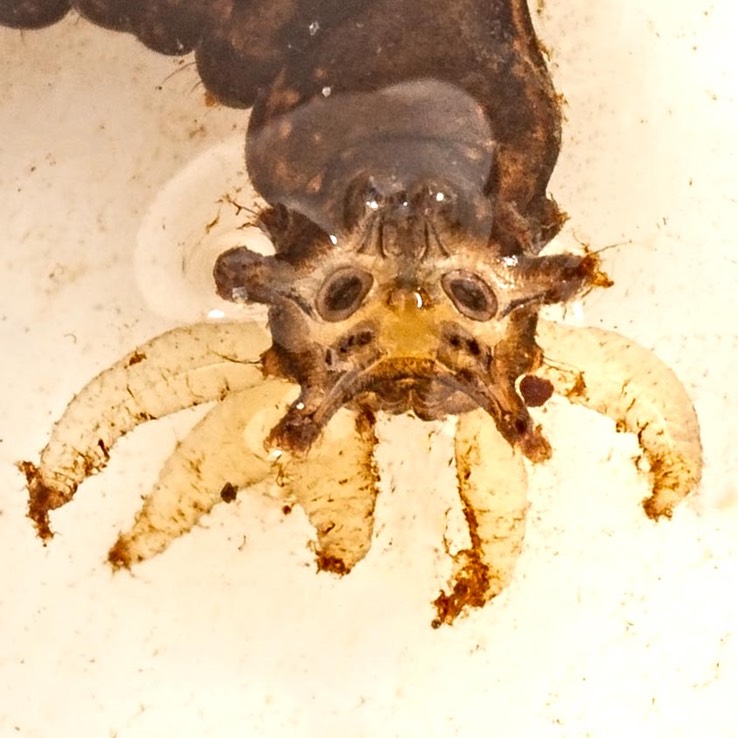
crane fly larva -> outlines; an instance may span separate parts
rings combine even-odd
[[[408,0],[67,0],[1,0],[0,23],[23,30],[53,24],[71,9],[102,27],[132,33],[157,53],[193,56],[207,93],[225,105],[252,109],[245,140],[248,177],[266,204],[253,220],[271,239],[275,252],[268,256],[241,245],[219,254],[213,273],[213,289],[227,301],[263,303],[269,310],[269,333],[248,321],[177,328],[142,345],[91,381],[67,407],[38,463],[22,462],[30,494],[29,513],[42,539],[52,537],[48,513],[71,500],[79,484],[104,466],[117,439],[142,423],[206,401],[215,405],[173,452],[130,531],[121,534],[108,556],[114,567],[129,567],[162,551],[220,502],[263,479],[274,478],[288,499],[302,505],[316,530],[318,568],[344,574],[363,558],[371,542],[378,477],[373,460],[376,414],[412,413],[423,421],[459,416],[454,445],[458,488],[472,543],[454,556],[454,575],[436,601],[436,624],[451,623],[465,608],[481,606],[507,586],[522,545],[527,504],[524,459],[541,463],[553,453],[549,441],[528,412],[555,392],[615,419],[620,429],[636,433],[650,467],[651,495],[643,504],[650,518],[665,516],[701,479],[699,428],[689,399],[673,373],[650,353],[614,333],[592,328],[572,328],[538,319],[542,306],[566,303],[608,282],[594,253],[545,253],[566,219],[546,190],[560,147],[561,108],[524,0],[459,0],[454,4]]]

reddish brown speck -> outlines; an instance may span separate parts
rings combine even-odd
[[[115,569],[130,569],[132,562],[127,544],[119,537],[115,544],[110,550],[108,554],[108,563]]]
[[[337,557],[321,554],[319,554],[317,558],[317,565],[319,570],[333,573],[342,576],[346,574],[350,571],[343,560]]]
[[[50,526],[48,514],[50,510],[55,509],[64,504],[67,500],[62,493],[44,484],[40,477],[38,468],[32,462],[22,461],[17,464],[17,468],[25,475],[29,494],[28,515],[35,525],[38,537],[45,543],[54,536]]]
[[[538,407],[543,405],[553,394],[553,386],[551,382],[545,379],[532,375],[527,375],[520,381],[520,392],[527,406],[532,407]]]
[[[129,367],[133,366],[141,362],[146,359],[146,354],[138,351],[134,351],[130,356],[127,362],[126,366]]]
[[[238,490],[234,485],[230,483],[226,483],[221,490],[220,495],[221,499],[226,503],[230,503],[236,500]]]

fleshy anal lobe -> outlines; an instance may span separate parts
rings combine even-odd
[[[307,450],[338,407],[348,405],[373,414],[379,410],[394,413],[412,410],[422,419],[435,419],[481,407],[493,416],[502,435],[534,461],[548,457],[549,445],[532,421],[523,400],[516,390],[516,379],[539,368],[542,355],[535,342],[537,314],[541,303],[567,300],[582,287],[595,282],[599,275],[596,258],[563,255],[521,258],[518,276],[521,292],[536,295],[536,301],[518,306],[488,324],[449,316],[448,306],[436,292],[425,296],[429,305],[414,311],[412,296],[403,286],[398,289],[410,311],[405,317],[386,301],[377,298],[358,310],[354,318],[338,326],[323,324],[290,297],[299,287],[299,276],[290,284],[262,277],[260,298],[270,303],[270,324],[274,340],[272,348],[263,356],[266,373],[299,381],[303,393],[271,435],[272,444],[298,452]],[[254,255],[240,262],[241,275],[252,276],[267,259]],[[394,324],[404,331],[416,331],[412,342],[392,335]],[[305,262],[293,271],[311,273]],[[397,291],[395,281],[384,280],[384,284]],[[382,264],[391,273],[393,268],[383,259]],[[251,260],[263,262],[253,270]],[[344,353],[339,362],[334,358],[338,352]],[[367,340],[352,340],[363,335]]]
[[[501,433],[533,459],[545,458],[550,451],[515,387],[517,378],[536,369],[541,359],[535,340],[537,313],[542,304],[568,300],[577,292],[604,281],[595,257],[536,256],[564,222],[554,202],[546,197],[546,187],[559,151],[560,107],[523,2],[461,2],[452,18],[434,3],[376,1],[356,8],[356,13],[316,37],[299,59],[290,56],[255,106],[248,133],[247,164],[254,184],[272,207],[260,217],[277,248],[275,258],[256,257],[243,251],[222,256],[215,274],[219,290],[227,298],[234,285],[243,284],[250,299],[269,303],[274,345],[265,358],[266,370],[301,383],[302,395],[275,430],[273,440],[294,449],[307,447],[334,411],[345,403],[393,413],[411,409],[426,419],[483,407],[494,417]],[[374,334],[362,352],[351,352],[339,368],[332,360],[331,351],[351,337],[356,321],[326,325],[316,313],[314,296],[304,283],[319,284],[348,262],[373,274]],[[452,270],[484,272],[504,294],[500,310],[484,323],[440,311],[442,276]],[[436,340],[424,354],[388,350],[381,331],[393,318],[389,295],[404,291],[408,299],[425,291],[423,320],[410,316],[411,324]]]

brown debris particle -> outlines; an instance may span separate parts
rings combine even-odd
[[[220,492],[220,496],[223,501],[227,503],[231,503],[235,501],[237,497],[238,489],[234,485],[230,483],[226,483],[223,487]]]
[[[431,621],[431,625],[435,630],[444,624],[451,625],[460,613],[467,607],[482,608],[486,603],[487,599],[486,595],[490,586],[490,580],[489,567],[481,561],[479,554],[473,548],[459,553],[456,558],[464,557],[468,560],[457,574],[453,588],[450,593],[441,592],[433,603],[436,609],[437,616]]]
[[[675,466],[669,459],[649,453],[648,458],[650,465],[650,477],[653,494],[642,501],[643,510],[649,518],[656,521],[662,518],[670,519],[673,515],[672,504],[670,504],[668,491],[682,485],[676,484],[674,468]]]
[[[38,537],[45,543],[53,537],[53,533],[50,527],[48,512],[65,504],[68,500],[61,492],[46,485],[40,478],[38,467],[32,463],[27,461],[17,463],[17,468],[23,473],[26,478],[29,496],[28,509],[28,517],[33,521]]]
[[[430,623],[435,630],[444,624],[451,625],[462,611],[468,607],[482,608],[489,599],[492,579],[489,566],[483,562],[483,547],[479,534],[477,520],[473,510],[466,500],[462,498],[464,515],[468,526],[472,547],[458,552],[454,557],[456,571],[453,588],[450,593],[441,592],[433,603],[436,609],[437,617]]]
[[[130,356],[126,364],[127,368],[133,366],[143,361],[147,358],[146,354],[138,351],[134,351]]]
[[[565,395],[568,399],[573,400],[576,398],[585,396],[587,389],[583,373],[579,372],[576,377],[575,384],[567,391]]]
[[[341,576],[346,575],[350,571],[343,560],[335,556],[331,556],[319,553],[317,557],[317,566],[319,571],[324,571],[336,574]]]
[[[554,389],[552,383],[545,379],[532,375],[527,375],[520,381],[520,392],[525,402],[528,407],[540,407],[552,396]]]
[[[124,569],[130,569],[133,562],[131,558],[128,546],[120,536],[115,544],[110,550],[108,554],[108,561],[114,570]]]

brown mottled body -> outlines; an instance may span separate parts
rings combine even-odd
[[[213,0],[208,1],[78,0],[71,3],[81,14],[106,27],[135,33],[143,42],[162,53],[194,52],[206,88],[227,104],[253,107],[247,139],[247,166],[253,182],[270,207],[259,220],[274,242],[277,255],[265,258],[243,247],[222,255],[214,271],[218,292],[227,299],[268,303],[274,346],[264,360],[267,371],[299,383],[303,393],[274,432],[272,442],[295,451],[306,450],[342,404],[392,412],[412,411],[428,420],[481,407],[491,414],[503,436],[536,461],[550,453],[514,384],[519,376],[536,370],[541,358],[534,339],[538,311],[542,304],[564,301],[592,285],[604,283],[593,257],[537,255],[564,221],[545,189],[559,153],[560,107],[523,0],[459,0],[450,14],[445,3],[401,0]],[[0,23],[35,27],[61,16],[65,4],[35,0],[0,3]]]
[[[287,112],[321,98],[327,86],[337,95],[374,92],[401,82],[430,78],[460,87],[480,105],[490,123],[498,151],[494,187],[500,203],[517,207],[519,217],[534,224],[535,237],[556,230],[561,220],[544,193],[559,150],[560,111],[524,0],[459,0],[450,14],[444,3],[403,0],[189,0],[6,0],[0,1],[0,24],[32,29],[57,22],[71,7],[93,22],[110,29],[132,33],[153,50],[167,54],[196,53],[197,65],[207,89],[228,106],[255,107],[252,128],[259,128]],[[279,162],[273,159],[250,173],[265,189],[279,182]],[[364,121],[356,118],[352,125],[361,128]],[[295,187],[308,185],[299,180]]]
[[[487,117],[497,152],[488,190],[502,209],[513,207],[533,246],[540,247],[560,227],[561,219],[545,190],[559,152],[560,110],[524,0],[459,0],[450,14],[445,3],[407,0],[117,0],[0,0],[0,24],[21,28],[35,28],[54,23],[73,8],[93,22],[110,29],[132,33],[153,50],[167,54],[195,53],[198,69],[208,91],[228,106],[254,107],[252,133],[292,110],[320,99],[328,87],[334,95],[376,92],[398,83],[426,79],[449,83],[467,92]],[[287,185],[296,189],[308,187],[297,162],[283,161],[267,154],[252,157],[251,175],[270,202],[269,191]],[[346,118],[353,128],[366,128],[366,120]],[[448,111],[463,127],[465,111]],[[286,183],[280,173],[287,171],[298,180]],[[376,130],[373,139],[392,134],[392,130]],[[336,145],[325,129],[326,146]]]
[[[469,142],[468,156],[483,156],[488,145],[495,146],[494,166],[486,171],[485,193],[493,200],[496,220],[505,215],[525,221],[531,245],[540,246],[561,223],[553,204],[546,199],[546,186],[558,155],[560,132],[559,106],[530,21],[526,3],[519,0],[459,0],[450,14],[445,3],[404,0],[376,0],[342,5],[354,5],[354,12],[336,23],[331,2],[313,2],[315,35],[302,55],[287,58],[264,97],[256,102],[249,136],[253,140],[263,128],[304,106],[328,106],[332,97],[376,93],[401,83],[427,79],[448,84],[466,92],[478,109],[472,111],[452,100],[437,99],[430,88],[424,117],[435,115],[431,125],[422,126],[422,135],[447,142],[463,132],[475,112],[489,123],[489,139]],[[411,135],[400,116],[374,122],[372,111],[359,109],[317,118],[321,127],[303,126],[291,132],[298,142],[277,152],[249,148],[250,174],[267,199],[277,199],[286,190],[297,192],[310,186],[313,162],[332,160],[338,140],[344,150],[352,145],[363,145],[367,166],[373,162],[370,149],[397,136],[407,138]],[[514,215],[504,212],[514,207]]]

